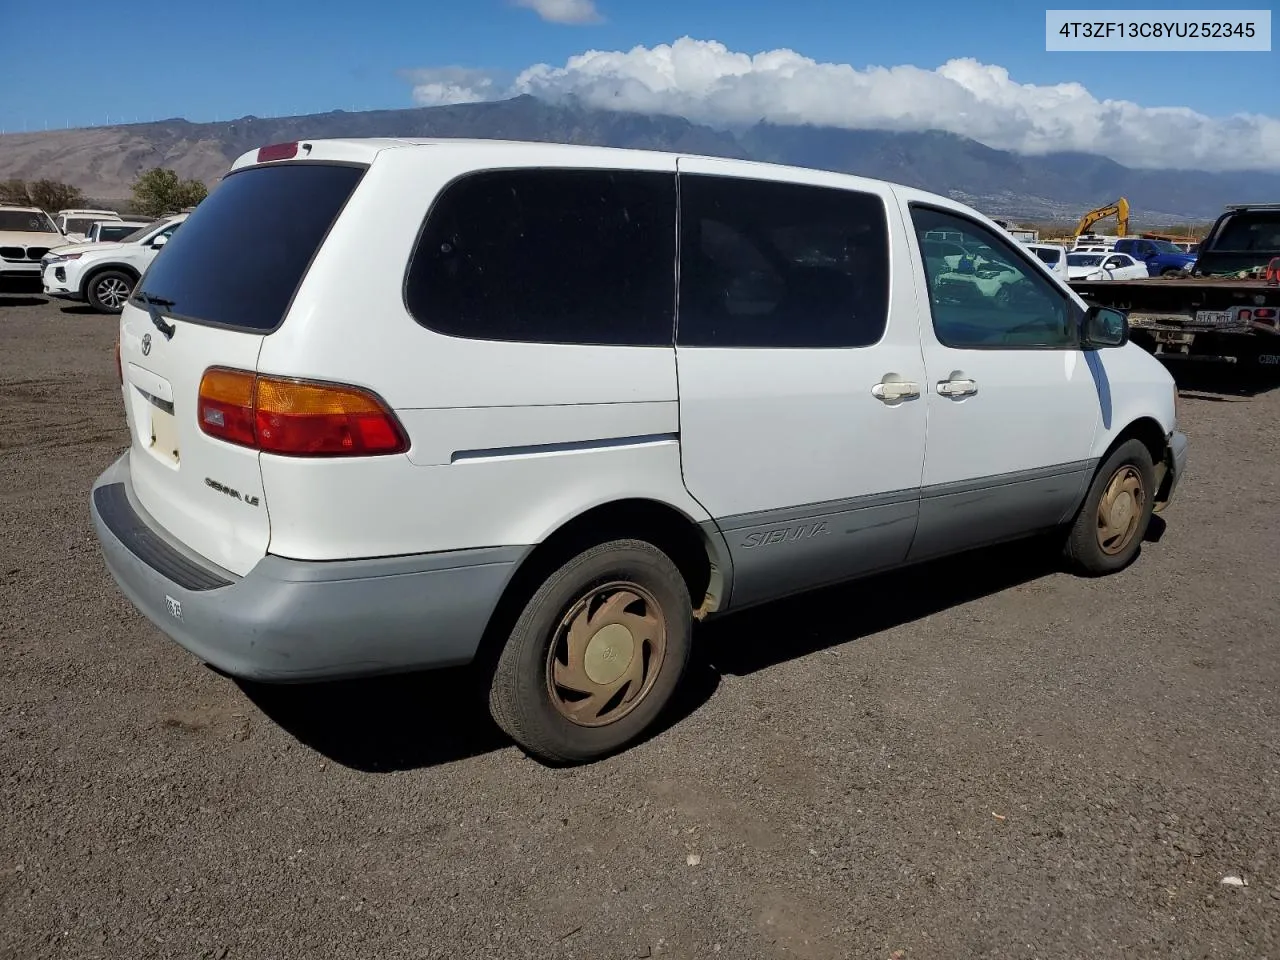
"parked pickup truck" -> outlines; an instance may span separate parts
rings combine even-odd
[[[1133,340],[1157,355],[1171,359],[1212,360],[1253,365],[1280,366],[1280,228],[1280,203],[1232,205],[1221,214],[1198,249],[1196,262],[1189,271],[1142,280],[1070,281],[1070,286],[1088,302],[1128,311]]]
[[[1145,263],[1150,276],[1165,276],[1182,272],[1196,263],[1196,255],[1188,253],[1169,241],[1139,238],[1121,238],[1116,241],[1112,252],[1118,254],[1128,254],[1141,263]]]

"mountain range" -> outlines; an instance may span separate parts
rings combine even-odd
[[[344,137],[466,137],[550,141],[673,151],[770,161],[858,174],[916,186],[968,202],[989,215],[1029,220],[1073,220],[1089,209],[1125,196],[1132,206],[1135,221],[1166,224],[1213,219],[1227,203],[1280,199],[1280,173],[1232,172],[1129,168],[1097,154],[1062,153],[1028,156],[991,148],[966,137],[940,131],[906,132],[760,123],[745,129],[721,130],[677,117],[591,109],[570,101],[553,103],[525,96],[501,101],[394,110],[328,113],[278,118],[245,117],[211,124],[179,120],[0,136],[0,177],[47,178],[68,182],[104,202],[128,197],[134,176],[152,166],[173,167],[181,176],[213,183],[239,154],[264,144],[301,139]]]

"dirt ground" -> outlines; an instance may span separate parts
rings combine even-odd
[[[453,674],[312,687],[243,686],[210,671],[147,624],[114,589],[89,533],[88,486],[127,443],[112,357],[114,320],[26,295],[0,299],[0,956],[7,958],[411,958],[885,958],[1280,957],[1280,390],[1229,392],[1230,381],[1185,385],[1181,416],[1191,440],[1192,471],[1134,567],[1103,581],[1072,579],[1030,547],[1003,548],[730,617],[701,629],[696,672],[666,730],[621,756],[583,769],[548,770],[503,741]]]

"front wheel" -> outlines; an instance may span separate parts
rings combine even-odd
[[[100,312],[116,314],[120,313],[131,294],[135,279],[124,271],[106,270],[91,277],[86,288],[87,300],[92,307]]]
[[[667,555],[646,541],[616,540],[587,549],[554,571],[527,602],[499,658],[489,690],[490,711],[497,725],[528,753],[551,763],[582,763],[601,758],[632,742],[651,726],[668,703],[686,668],[691,643],[692,617],[690,597],[683,576]]]
[[[1154,508],[1155,476],[1151,453],[1142,442],[1132,438],[1119,446],[1106,460],[1096,474],[1080,511],[1069,533],[1064,551],[1067,561],[1076,572],[1091,576],[1104,575],[1122,570],[1135,558],[1145,534]]]

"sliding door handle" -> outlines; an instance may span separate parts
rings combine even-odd
[[[890,402],[920,397],[919,385],[913,382],[894,380],[885,380],[872,386],[872,393],[876,398],[886,402]]]
[[[937,382],[937,391],[939,395],[951,398],[960,398],[973,395],[979,391],[976,381],[969,379],[958,379],[954,378]]]

